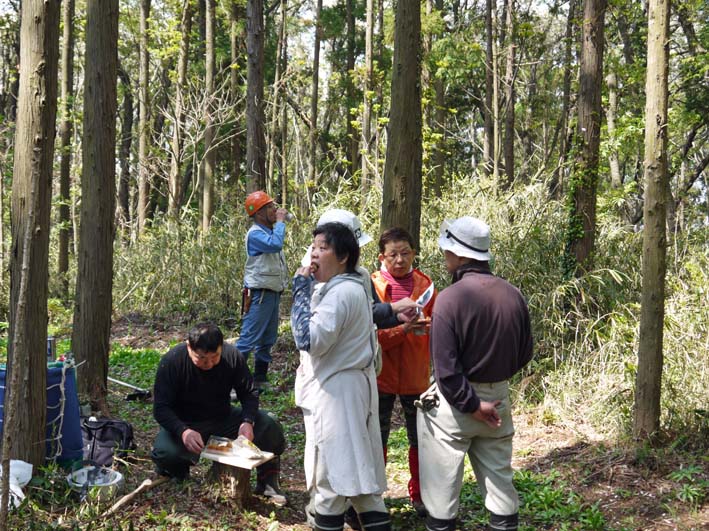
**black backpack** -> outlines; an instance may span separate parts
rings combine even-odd
[[[107,467],[112,466],[114,457],[125,458],[128,454],[136,449],[132,425],[125,421],[118,419],[87,417],[82,417],[81,422],[83,445],[83,460],[90,460]]]

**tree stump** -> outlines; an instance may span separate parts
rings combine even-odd
[[[221,487],[227,491],[229,495],[239,506],[243,506],[251,498],[250,475],[251,469],[242,468],[217,462],[213,462],[209,474],[209,480],[218,483]]]

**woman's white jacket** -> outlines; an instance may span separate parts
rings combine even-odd
[[[311,300],[310,347],[309,351],[300,351],[300,365],[297,371],[295,390],[296,404],[303,409],[306,434],[304,465],[308,489],[313,486],[316,468],[322,467],[332,488],[337,494],[350,497],[365,494],[382,494],[386,489],[386,478],[378,414],[378,396],[372,349],[376,347],[376,334],[372,320],[371,304],[360,275],[337,275],[327,283],[316,287]]]

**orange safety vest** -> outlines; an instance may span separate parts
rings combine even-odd
[[[420,394],[429,387],[430,369],[429,334],[417,335],[412,332],[404,333],[402,324],[389,329],[378,330],[378,340],[382,349],[382,370],[377,379],[379,391],[383,393],[406,395]],[[431,279],[418,269],[413,269],[414,286],[410,298],[416,300],[432,283]],[[382,302],[391,302],[391,297],[387,290],[388,283],[379,270],[372,274],[372,281],[379,297]],[[436,291],[433,297],[423,310],[424,316],[430,319],[435,302]]]

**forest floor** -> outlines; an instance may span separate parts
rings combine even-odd
[[[668,531],[673,530],[709,531],[709,505],[706,498],[709,481],[709,459],[688,449],[652,450],[639,457],[636,451],[617,442],[603,440],[589,425],[562,425],[543,421],[543,416],[534,411],[523,411],[518,405],[515,417],[516,427],[514,465],[516,482],[523,499],[520,517],[522,530],[548,529]],[[99,519],[100,509],[78,527],[98,529],[228,529],[244,531],[308,530],[303,509],[307,501],[302,462],[304,434],[300,412],[292,403],[292,385],[297,359],[290,345],[278,343],[273,364],[274,389],[262,396],[261,407],[276,412],[284,427],[289,444],[283,456],[281,484],[290,499],[287,507],[278,507],[258,496],[253,497],[244,509],[237,507],[225,493],[207,480],[209,465],[203,462],[193,468],[190,480],[182,482],[171,481],[139,496],[108,520]],[[127,390],[110,383],[109,401],[113,414],[133,423],[138,449],[133,459],[124,468],[127,493],[149,477],[155,477],[149,455],[157,427],[152,417],[152,403],[124,402]],[[392,516],[393,530],[424,531],[423,521],[417,518],[407,500],[406,440],[399,410],[394,423],[387,470],[389,490],[384,494]],[[173,326],[146,327],[123,321],[114,325],[113,342],[136,349],[150,348],[162,352],[184,337],[184,328]],[[461,504],[459,530],[482,530],[487,519],[471,472],[468,468]],[[111,367],[119,379],[133,378],[119,367]],[[78,514],[71,515],[66,513],[58,521],[77,522]]]

